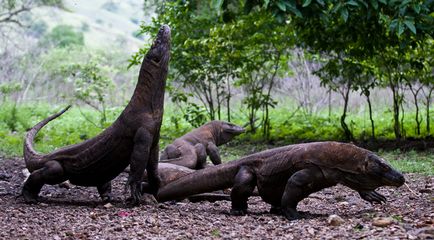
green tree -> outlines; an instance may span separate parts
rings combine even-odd
[[[84,64],[76,64],[69,66],[67,71],[70,72],[71,76],[70,80],[73,81],[75,94],[76,99],[85,103],[96,110],[100,113],[100,122],[98,126],[101,128],[105,128],[107,123],[107,109],[108,105],[107,101],[110,91],[114,89],[114,83],[107,74],[108,69],[100,65],[98,60],[91,60]],[[92,122],[85,114],[81,114],[88,120]]]
[[[83,33],[75,30],[73,29],[75,28],[69,25],[58,25],[51,30],[51,32],[44,36],[43,43],[49,44],[61,47],[65,47],[74,45],[83,46],[84,44],[84,37]]]

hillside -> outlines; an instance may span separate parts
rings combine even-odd
[[[139,30],[140,22],[150,22],[152,14],[145,15],[143,11],[143,0],[127,0],[123,1],[109,0],[95,0],[91,1],[79,0],[64,0],[65,8],[61,9],[50,7],[41,7],[33,10],[34,17],[34,21],[43,21],[47,26],[50,29],[57,25],[62,24],[72,25],[77,29],[83,31],[86,45],[90,47],[102,48],[117,45],[121,46],[128,51],[135,51],[144,43],[143,39],[135,37],[135,33]]]

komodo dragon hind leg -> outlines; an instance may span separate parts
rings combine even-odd
[[[334,185],[329,183],[325,178],[320,169],[315,167],[304,169],[299,171],[295,173],[288,179],[281,201],[281,207],[279,210],[278,208],[272,209],[269,211],[280,211],[289,220],[299,219],[300,215],[296,209],[298,203],[312,193],[320,190],[326,187]]]
[[[44,184],[50,184],[52,185],[61,183],[66,180],[63,168],[59,162],[55,161],[49,161],[44,164],[44,167],[37,170],[33,171],[25,182],[22,191],[22,195],[26,203],[36,203],[37,201],[38,195],[40,191]]]
[[[98,186],[97,187],[98,193],[99,193],[101,198],[103,201],[104,202],[108,202],[112,200],[112,196],[111,191],[112,190],[111,181],[108,182],[102,185]]]
[[[242,166],[239,170],[235,177],[234,184],[231,193],[232,206],[231,213],[233,215],[243,215],[247,213],[247,201],[253,192],[256,185],[256,177],[251,169],[246,167]]]

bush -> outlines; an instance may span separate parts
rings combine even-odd
[[[58,25],[51,30],[51,32],[46,35],[42,41],[43,44],[49,44],[58,46],[63,48],[64,47],[75,45],[82,46],[84,45],[84,37],[83,33],[75,30],[72,26],[68,25]]]

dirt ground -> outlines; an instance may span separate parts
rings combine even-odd
[[[114,202],[105,206],[101,201],[95,188],[73,187],[68,189],[57,186],[44,186],[41,193],[41,203],[34,205],[24,204],[18,196],[24,179],[22,171],[24,164],[22,159],[0,159],[0,239],[174,239],[209,239],[213,238],[236,239],[386,239],[434,239],[434,176],[406,175],[409,188],[383,188],[378,190],[390,200],[384,205],[372,205],[362,200],[357,193],[343,186],[333,187],[314,194],[300,203],[298,210],[302,211],[304,219],[289,222],[281,216],[269,214],[269,206],[258,197],[252,197],[249,201],[249,214],[245,216],[229,216],[230,201],[191,203],[187,201],[130,208],[124,203],[123,187],[126,180],[126,175],[119,176],[114,182]],[[328,222],[330,215],[338,215],[343,221],[335,220],[336,224]]]

